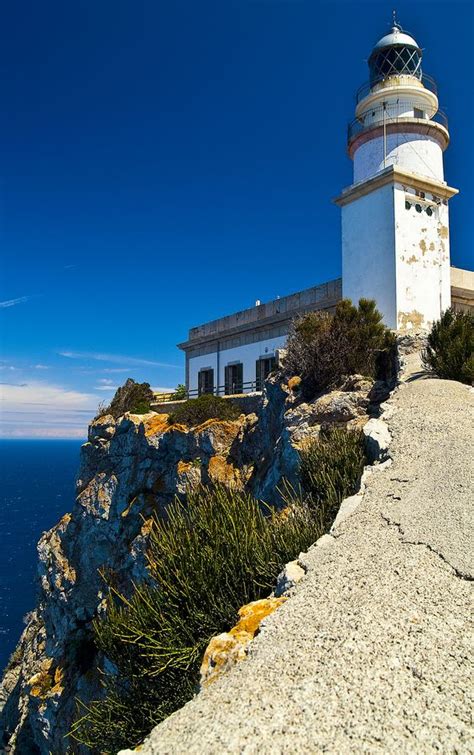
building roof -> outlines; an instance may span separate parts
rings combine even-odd
[[[395,24],[392,28],[390,33],[382,37],[376,44],[373,49],[373,52],[387,47],[401,45],[418,49],[420,49],[418,44],[414,38],[402,30],[398,24]]]

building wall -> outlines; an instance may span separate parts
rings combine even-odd
[[[397,326],[401,329],[421,327],[430,327],[433,321],[439,319],[443,311],[449,307],[451,302],[451,294],[449,250],[449,230],[448,205],[439,200],[435,202],[432,194],[425,193],[425,199],[415,195],[413,190],[405,190],[403,186],[397,185],[394,193],[396,240],[397,311]]]
[[[231,363],[243,362],[243,379],[244,383],[256,381],[256,361],[261,357],[270,357],[275,355],[275,350],[284,347],[287,338],[286,334],[277,337],[220,351],[219,356],[219,386],[224,386],[225,380],[225,366]],[[214,368],[214,378],[216,383],[218,354],[214,353],[188,358],[188,379],[190,392],[198,389],[198,374],[201,369]]]
[[[374,299],[383,315],[386,324],[390,327],[396,327],[395,252],[393,185],[388,184],[341,207],[342,227],[342,287],[343,297],[352,299],[355,304],[362,297]]]
[[[439,144],[430,137],[419,134],[401,133],[387,134],[387,159],[384,165],[384,141],[382,136],[370,140],[359,146],[354,155],[354,184],[366,180],[390,165],[394,165],[421,175],[444,181],[443,153]]]
[[[452,305],[455,310],[474,313],[474,271],[467,270],[451,267],[451,293]]]

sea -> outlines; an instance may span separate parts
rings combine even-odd
[[[43,531],[50,529],[63,514],[71,510],[74,502],[75,480],[79,464],[79,452],[82,440],[12,440],[0,439],[0,671],[4,668],[24,627],[24,616],[35,607],[38,588],[36,545]]]

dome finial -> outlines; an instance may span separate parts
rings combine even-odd
[[[392,30],[393,32],[402,30],[401,26],[397,20],[396,15],[396,10],[395,8],[392,12],[392,23],[393,25]]]

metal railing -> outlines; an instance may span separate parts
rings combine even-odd
[[[406,101],[398,104],[387,104],[387,108],[381,107],[374,109],[370,109],[359,116],[348,124],[347,138],[349,142],[365,130],[375,127],[392,124],[397,122],[424,121],[428,124],[432,122],[438,123],[448,130],[448,119],[444,111],[438,110],[433,116],[420,118],[415,115],[415,111],[419,108],[419,103],[411,103]],[[394,115],[394,108],[398,108],[399,112]]]
[[[391,78],[397,79],[403,76],[405,77],[409,74],[401,74],[393,75],[386,77],[381,77],[374,81],[370,81],[366,82],[360,86],[355,95],[355,99],[357,104],[363,99],[379,84],[384,83],[389,87]],[[415,77],[415,78],[422,83],[424,87],[436,95],[438,91],[436,81],[430,76],[426,74],[422,74],[421,78]]]
[[[263,387],[263,380],[245,381],[237,381],[226,385],[215,386],[209,390],[204,390],[194,389],[186,391],[185,399],[196,398],[201,395],[208,394],[223,396],[239,395],[256,392],[261,392]],[[155,393],[155,399],[153,403],[167,403],[179,400],[183,400],[183,394],[167,393]]]

